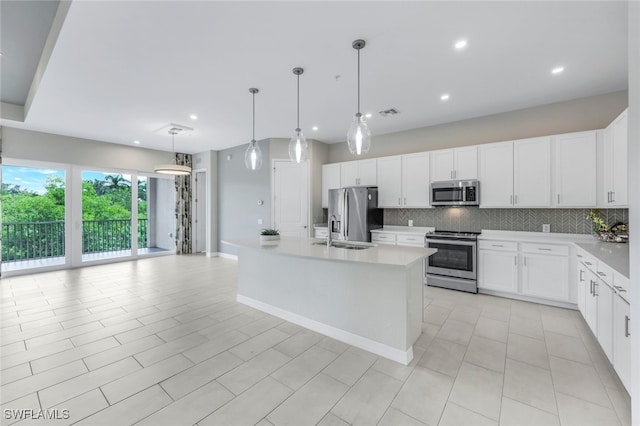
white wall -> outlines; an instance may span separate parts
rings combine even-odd
[[[378,116],[369,120],[373,135],[370,152],[360,158],[370,158],[493,142],[513,140],[531,137],[598,129],[604,128],[628,106],[626,90],[602,95],[551,104],[445,124],[381,135],[375,135],[375,121],[386,119]],[[349,153],[346,143],[330,144],[329,155],[330,163],[356,159]]]
[[[640,180],[640,1],[629,1],[628,49],[629,55],[629,102],[628,119],[629,131],[628,135],[629,151],[629,186],[630,242],[630,273],[631,283],[630,287],[631,319],[632,329],[631,333],[632,351],[631,355],[632,363],[632,424],[640,426],[640,284],[640,234],[640,188],[638,184]]]
[[[4,158],[38,161],[96,167],[97,168],[116,169],[152,173],[157,164],[174,163],[173,154],[168,152],[110,143],[19,129],[3,126],[3,154]]]

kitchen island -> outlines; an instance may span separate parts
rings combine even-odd
[[[365,249],[350,249],[326,246],[322,240],[310,238],[282,237],[280,241],[263,243],[256,239],[229,240],[225,242],[238,248],[238,284],[237,301],[357,347],[407,365],[413,357],[413,344],[421,333],[423,299],[423,259],[437,251],[431,248],[373,245]]]

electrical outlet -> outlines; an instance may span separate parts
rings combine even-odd
[[[542,232],[549,233],[550,231],[550,224],[543,224],[542,227]]]
[[[262,219],[258,219],[258,221],[257,221],[259,225],[262,225],[263,224],[263,220]]]
[[[408,226],[411,227],[413,226],[413,220],[409,219],[408,222]]]

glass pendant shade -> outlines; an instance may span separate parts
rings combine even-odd
[[[263,159],[262,157],[262,153],[258,144],[256,140],[252,140],[249,145],[245,153],[245,164],[248,169],[253,170],[257,170],[261,168],[262,163]]]
[[[309,147],[305,137],[301,130],[298,128],[289,143],[289,148],[288,150],[290,159],[297,163],[306,162],[309,158]]]
[[[360,155],[365,154],[369,151],[371,143],[371,133],[362,113],[357,113],[354,118],[347,133],[347,141],[349,150],[351,154]]]

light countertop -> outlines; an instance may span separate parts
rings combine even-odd
[[[261,242],[258,237],[241,239],[231,239],[223,242],[237,247],[268,251],[275,254],[287,256],[314,258],[321,260],[378,264],[407,267],[435,253],[438,250],[419,247],[376,245],[370,248],[362,250],[355,250],[333,247],[327,248],[326,244],[313,244],[326,240],[303,237],[288,237],[282,236],[280,240],[271,242]]]
[[[629,278],[629,245],[625,243],[613,243],[603,242],[588,234],[572,234],[550,233],[488,230],[483,230],[478,240],[490,240],[513,241],[522,242],[572,244],[584,250],[588,253],[604,263],[625,277]]]
[[[433,227],[418,227],[400,226],[396,226],[388,225],[381,228],[370,231],[373,233],[391,233],[395,234],[418,235],[424,235],[427,233],[432,232],[436,229]]]
[[[576,245],[577,246],[615,270],[617,272],[627,278],[629,278],[630,273],[629,258],[629,245],[626,243],[612,243],[599,241],[594,238],[592,242],[577,242]]]

